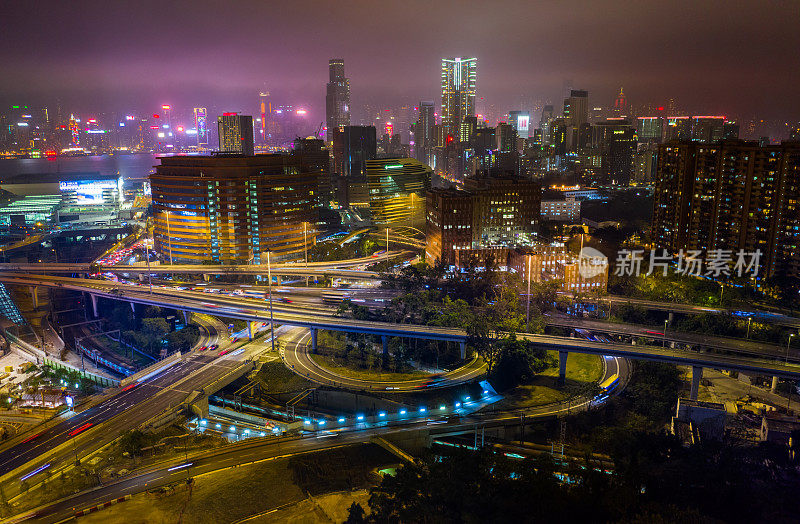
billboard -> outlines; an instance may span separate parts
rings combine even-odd
[[[75,203],[79,205],[104,205],[103,193],[111,194],[116,190],[120,195],[120,181],[111,179],[110,180],[81,180],[59,181],[59,188],[61,192],[74,192],[76,196]]]

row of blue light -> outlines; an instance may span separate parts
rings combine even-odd
[[[312,419],[304,419],[304,425],[311,425],[316,422],[317,426],[324,427],[326,424],[326,420],[322,419],[315,421]],[[428,408],[423,406],[418,408],[416,412],[419,416],[425,416],[428,412]],[[359,423],[364,422],[366,418],[364,414],[357,414],[355,417],[355,422]],[[409,410],[405,409],[400,409],[397,413],[400,417],[409,415]],[[384,411],[380,411],[377,415],[378,419],[384,419],[388,416],[388,412]],[[337,420],[338,424],[343,424],[347,423],[347,416],[340,416]],[[463,405],[468,405],[472,401],[470,396],[463,397]],[[457,410],[462,407],[462,402],[457,400],[454,404],[454,409]],[[443,404],[439,406],[439,411],[442,412],[447,410],[447,405]],[[483,391],[484,395],[488,395],[489,393],[488,389]],[[414,414],[412,410],[412,415]]]

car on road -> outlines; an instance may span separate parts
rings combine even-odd
[[[207,347],[209,351],[214,351],[218,349],[219,347],[219,345],[217,344],[213,344]]]

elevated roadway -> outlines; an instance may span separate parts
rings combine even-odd
[[[60,278],[37,275],[6,273],[0,275],[0,282],[33,286],[60,287],[115,299],[183,310],[207,313],[245,320],[263,322],[269,319],[270,306],[263,300],[224,296],[214,294],[154,287],[153,293],[148,293],[146,287],[96,280]],[[744,356],[696,352],[649,346],[636,346],[624,344],[611,344],[544,335],[523,335],[545,349],[563,352],[588,353],[673,362],[679,364],[757,373],[795,379],[800,378],[800,366],[768,357]],[[275,322],[292,326],[379,335],[450,341],[464,343],[468,336],[463,329],[364,321],[338,317],[331,313],[308,308],[295,308],[288,304],[273,307]],[[722,346],[721,351],[730,350]]]

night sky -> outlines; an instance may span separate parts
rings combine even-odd
[[[507,1],[451,2],[421,1],[387,2],[151,1],[128,2],[40,1],[5,1],[0,8],[0,102],[54,104],[57,96],[67,108],[124,111],[171,103],[173,107],[199,105],[255,112],[257,92],[266,84],[276,101],[306,105],[316,118],[324,115],[324,93],[329,57],[344,57],[355,107],[366,101],[388,104],[439,98],[440,57],[478,56],[478,95],[501,112],[549,99],[559,105],[565,84],[590,90],[590,104],[609,106],[618,87],[624,86],[629,102],[663,104],[672,96],[684,110],[697,113],[800,120],[800,3],[792,1],[715,1],[711,2],[639,1]]]

